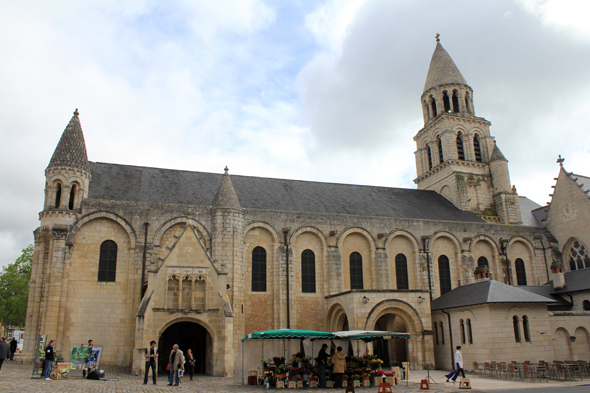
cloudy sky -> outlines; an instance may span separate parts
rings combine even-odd
[[[90,161],[94,161],[221,173],[227,164],[232,174],[415,188],[414,135],[423,125],[420,98],[437,34],[474,91],[475,113],[492,121],[492,134],[509,161],[511,177],[519,193],[545,205],[558,171],[556,156],[564,155],[566,170],[590,176],[590,71],[590,2],[561,0],[483,1],[304,0],[280,1],[245,0],[209,1],[24,1],[0,0],[0,201],[0,266],[14,261],[22,248],[33,242],[32,232],[38,225],[38,214],[43,204],[44,172],[56,145],[75,108],[79,109]]]

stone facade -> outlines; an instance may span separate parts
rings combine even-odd
[[[417,188],[437,191],[463,210],[477,212],[485,221],[455,208],[433,191],[385,189],[357,186],[340,186],[347,193],[361,193],[360,202],[342,203],[355,198],[316,191],[320,183],[284,181],[239,177],[241,186],[234,189],[227,167],[224,176],[198,173],[199,183],[193,186],[182,180],[191,173],[88,162],[78,111],[69,123],[46,171],[45,203],[35,235],[35,250],[27,315],[27,338],[22,359],[32,359],[37,334],[46,334],[64,349],[92,338],[96,346],[103,346],[103,364],[130,367],[138,373],[143,367],[143,350],[155,339],[164,357],[175,342],[183,349],[192,348],[197,358],[197,371],[215,375],[231,375],[241,337],[255,331],[288,327],[329,331],[353,329],[388,330],[411,333],[407,348],[394,340],[389,347],[395,362],[409,360],[412,368],[447,364],[439,360],[432,324],[439,315],[430,315],[431,300],[454,288],[474,281],[473,271],[484,260],[494,279],[512,286],[517,282],[513,261],[522,260],[528,284],[539,285],[547,282],[555,250],[547,246],[547,231],[541,227],[512,225],[520,222],[519,198],[510,186],[507,164],[489,133],[489,121],[474,116],[472,89],[451,70],[450,82],[443,74],[429,75],[423,99],[426,126],[416,135]],[[297,185],[308,192],[303,198],[270,206],[259,201],[288,187],[292,194]],[[383,209],[399,204],[402,214],[356,213],[376,202],[378,193],[392,199]],[[485,307],[478,311],[476,334],[482,335],[503,311]],[[456,91],[457,110],[433,115],[430,95],[444,109],[447,94]],[[331,199],[325,206],[309,208],[316,199]],[[463,157],[459,156],[457,136],[460,131],[463,144]],[[426,149],[430,148],[434,167],[430,170]],[[441,141],[444,161],[439,155],[437,140]],[[550,326],[547,314],[537,320]],[[268,190],[246,186],[267,184]],[[485,353],[492,354],[500,349],[492,346]],[[531,315],[540,313],[536,306],[530,309]],[[479,150],[474,148],[474,137],[479,141]],[[440,211],[420,211],[431,210],[434,202]]]

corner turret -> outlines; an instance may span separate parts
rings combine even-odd
[[[46,177],[45,198],[44,208],[40,215],[42,226],[52,227],[56,224],[61,225],[70,225],[80,211],[82,199],[88,197],[88,188],[91,176],[84,137],[80,122],[78,109],[76,109],[70,121],[64,131],[53,154],[45,173]]]

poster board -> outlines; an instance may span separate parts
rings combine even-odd
[[[33,377],[37,376],[42,377],[43,373],[44,360],[44,351],[46,344],[47,339],[47,335],[39,335],[37,342],[38,342],[35,356],[35,360],[33,366],[33,371],[32,375]]]
[[[57,365],[56,378],[58,380],[64,380],[69,379],[71,363],[58,363]]]
[[[85,365],[90,358],[92,354],[92,348],[89,347],[79,346],[76,345],[71,347],[70,355],[71,367],[70,371],[82,370],[86,369]]]
[[[87,368],[90,369],[97,369],[99,366],[100,358],[102,351],[102,347],[93,347],[92,350],[90,358],[88,359]]]

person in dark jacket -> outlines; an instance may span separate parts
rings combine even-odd
[[[328,355],[326,352],[327,347],[328,349],[328,344],[323,344],[320,351],[319,352],[317,360],[318,360],[319,374],[319,384],[320,388],[326,388],[325,372],[328,361]]]
[[[15,354],[18,347],[18,342],[14,336],[12,340],[10,343],[10,352],[11,350],[10,356],[10,360],[13,360]]]
[[[5,337],[1,337],[0,344],[0,371],[3,363],[6,358],[9,357],[10,348],[6,341]]]

